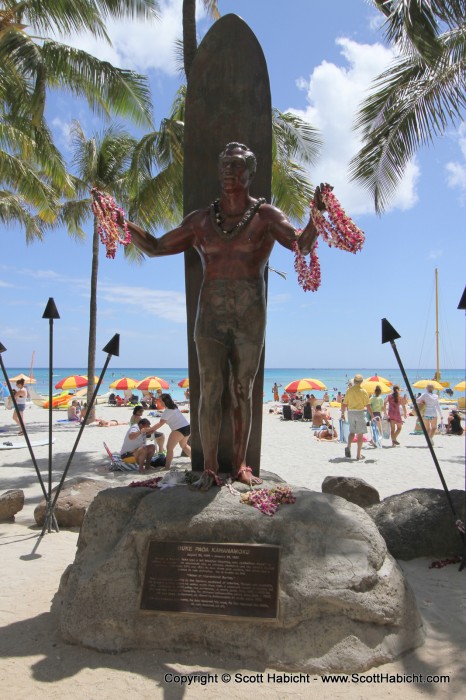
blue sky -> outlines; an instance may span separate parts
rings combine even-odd
[[[440,270],[440,362],[445,368],[464,367],[465,345],[465,317],[456,309],[465,285],[466,126],[448,130],[444,137],[418,153],[410,165],[389,211],[378,218],[366,193],[348,179],[347,164],[358,148],[357,136],[350,130],[355,111],[373,79],[390,62],[391,52],[383,43],[379,14],[364,0],[329,0],[325,3],[296,0],[286,3],[275,0],[218,0],[221,13],[235,12],[244,18],[259,39],[268,64],[273,105],[283,111],[291,109],[320,129],[325,143],[319,163],[309,172],[313,182],[327,181],[334,185],[336,195],[367,236],[364,248],[356,256],[320,245],[322,285],[317,294],[305,293],[298,287],[291,253],[276,244],[270,260],[271,266],[288,273],[286,282],[276,275],[270,275],[266,357],[267,367],[395,367],[391,348],[380,343],[380,319],[385,316],[402,336],[397,345],[405,365],[415,369],[435,366],[435,339],[433,290],[435,266]],[[28,367],[34,350],[36,367],[48,365],[48,322],[41,317],[49,296],[54,298],[61,317],[54,325],[56,367],[85,367],[87,360],[89,282],[91,259],[90,242],[78,243],[59,230],[49,233],[44,241],[27,246],[21,229],[4,228],[0,266],[1,322],[0,341],[8,348],[3,358],[7,367]],[[187,367],[183,256],[147,260],[141,267],[128,264],[120,251],[115,260],[106,260],[102,247],[99,274],[98,321],[98,349],[118,331],[121,335],[121,356],[111,362],[114,367]],[[167,113],[180,79],[173,46],[181,31],[181,0],[164,0],[161,20],[153,26],[124,22],[109,25],[113,48],[84,36],[69,41],[115,64],[146,73],[150,77],[156,124]],[[68,134],[71,119],[79,119],[88,137],[104,127],[80,102],[62,94],[51,96],[47,113],[65,157],[71,156]],[[202,36],[211,25],[199,9],[198,33]]]

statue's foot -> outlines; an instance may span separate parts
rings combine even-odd
[[[247,466],[242,466],[238,471],[235,476],[235,480],[250,486],[262,484],[263,480],[253,474],[251,468]]]
[[[214,471],[210,470],[203,470],[202,474],[198,480],[193,482],[191,486],[194,488],[198,489],[202,492],[206,492],[214,485],[221,485],[219,482],[218,475]]]

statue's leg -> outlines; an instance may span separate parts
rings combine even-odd
[[[233,413],[234,457],[233,472],[239,480],[248,483],[259,484],[261,480],[253,476],[250,470],[246,471],[246,455],[251,427],[252,415],[252,391],[262,352],[262,343],[242,343],[236,345],[230,357],[231,365],[231,382]]]
[[[228,349],[220,343],[210,338],[196,338],[196,342],[199,364],[200,386],[199,415],[199,429],[204,458],[204,470],[209,470],[217,474],[219,469],[218,460],[218,445],[222,418],[221,403],[222,394],[228,377]]]

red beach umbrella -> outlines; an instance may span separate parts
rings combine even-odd
[[[189,378],[186,378],[178,382],[178,386],[182,388],[189,388]]]
[[[64,390],[81,388],[87,386],[88,382],[88,378],[80,375],[71,375],[59,381],[55,386],[56,389]]]
[[[305,379],[296,380],[290,383],[285,387],[285,391],[291,393],[298,393],[310,391],[318,391],[325,390],[326,386],[322,382],[315,380],[304,378]]]
[[[163,379],[155,376],[149,376],[137,384],[137,388],[140,390],[153,391],[153,390],[162,389],[166,390],[169,389],[169,383]]]
[[[137,388],[139,382],[131,378],[127,377],[122,378],[114,381],[108,386],[112,389],[123,391],[129,389],[133,389]]]

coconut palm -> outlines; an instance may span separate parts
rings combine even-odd
[[[17,214],[19,223],[25,227],[28,242],[32,237],[41,237],[57,215],[59,197],[71,195],[72,185],[61,157],[54,145],[44,118],[46,95],[49,90],[63,89],[86,99],[93,110],[106,115],[112,112],[132,119],[139,124],[151,125],[151,105],[147,80],[134,72],[116,68],[80,50],[69,47],[47,36],[54,32],[66,36],[84,29],[108,42],[104,23],[109,17],[132,16],[155,17],[156,0],[126,0],[116,3],[112,0],[76,0],[71,3],[65,3],[55,0],[45,3],[40,0],[26,0],[19,2],[4,0],[0,5],[0,117],[0,216],[3,221],[14,221]]]
[[[385,12],[387,36],[395,45],[399,53],[388,69],[375,80],[373,92],[363,103],[357,117],[356,128],[362,132],[363,146],[350,164],[352,178],[360,182],[373,195],[376,212],[382,212],[394,194],[408,163],[420,146],[432,143],[436,137],[444,134],[448,127],[456,126],[464,119],[466,103],[466,7],[463,0],[431,0],[427,2],[419,0],[396,0],[385,2],[375,0],[375,4]]]
[[[109,41],[105,28],[105,22],[109,17],[134,16],[155,17],[156,0],[125,0],[119,3],[112,0],[74,0],[68,3],[52,0],[45,3],[41,0],[26,0],[19,2],[5,0],[0,3],[0,101],[3,111],[27,116],[36,127],[43,118],[47,89],[65,89],[77,96],[84,97],[92,109],[108,115],[110,111],[117,115],[128,117],[138,123],[150,124],[151,112],[148,86],[145,78],[131,71],[115,68],[105,61],[101,61],[81,50],[72,48],[49,37],[46,33],[56,33],[65,36],[82,31],[88,31],[105,41]]]
[[[116,200],[125,204],[127,200],[128,170],[137,140],[118,126],[112,125],[101,134],[90,138],[86,137],[79,123],[75,122],[72,129],[73,162],[77,175],[75,183],[77,192],[81,197],[70,201],[63,205],[60,216],[62,222],[67,223],[69,229],[79,234],[87,220],[91,219],[93,224],[92,247],[92,257],[90,283],[88,366],[88,405],[94,391],[97,317],[97,289],[99,258],[99,242],[98,221],[92,212],[90,191],[93,187],[111,194]]]

